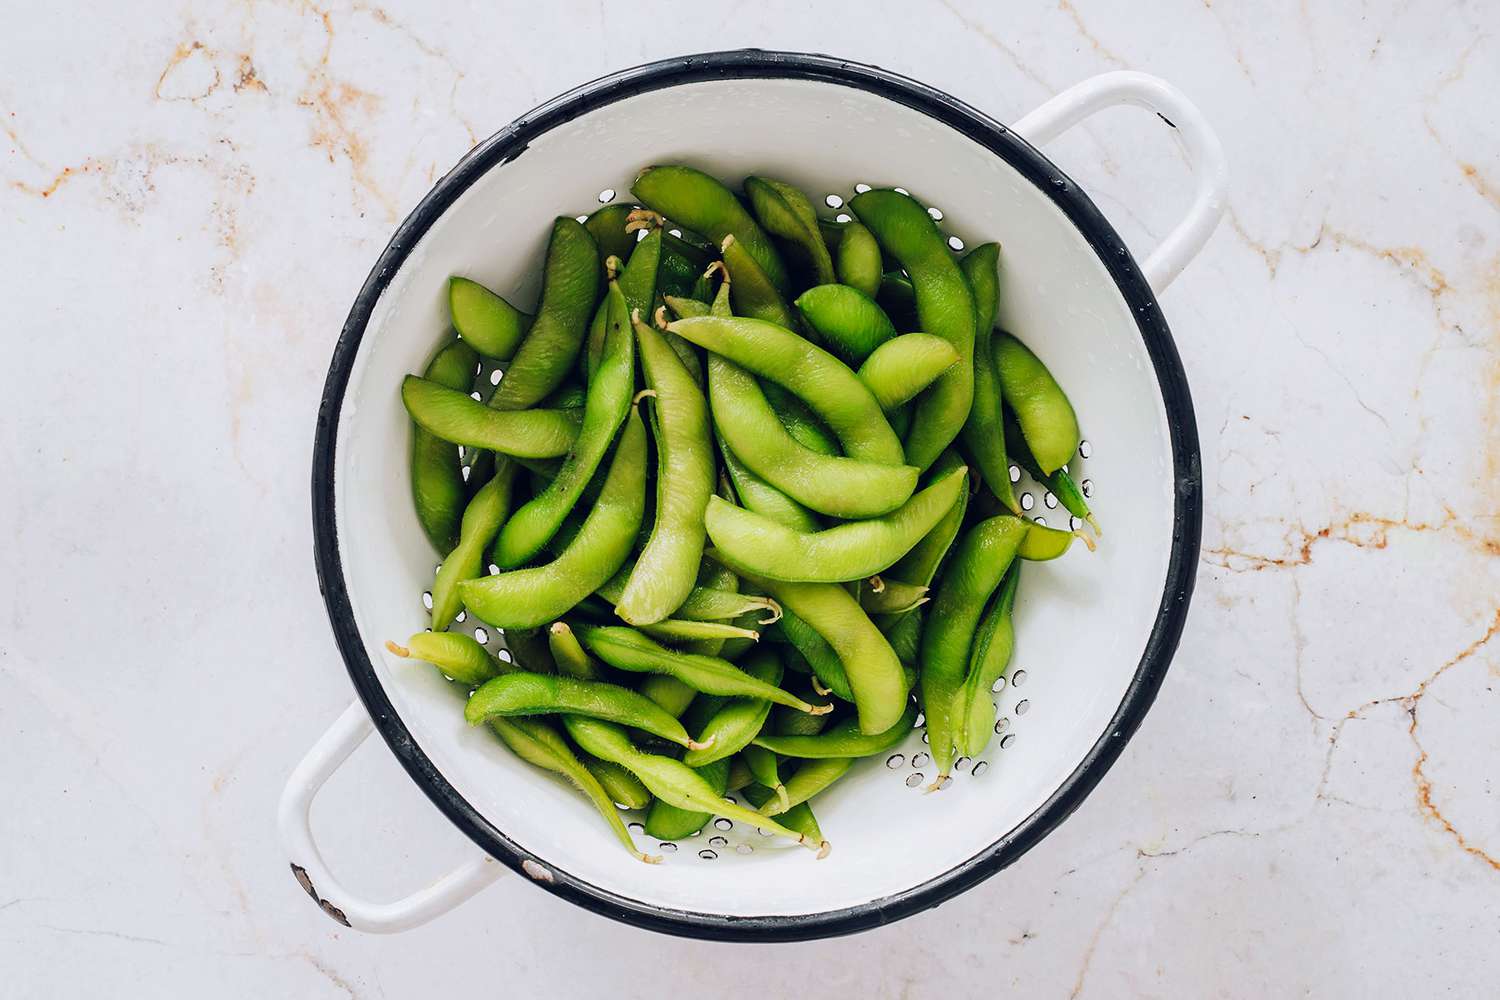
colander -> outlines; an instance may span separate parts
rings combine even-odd
[[[1064,819],[1102,778],[1138,725],[1161,683],[1185,620],[1200,541],[1201,495],[1198,441],[1185,373],[1155,297],[1202,247],[1219,216],[1226,171],[1219,143],[1196,109],[1165,82],[1137,73],[1111,73],[1082,82],[1008,128],[944,93],[877,68],[819,55],[742,51],[670,59],[613,74],[552,100],[479,145],[440,180],[396,232],[359,293],[335,349],[318,418],[312,484],[317,569],[336,641],[359,696],[293,772],[280,804],[279,829],[297,881],[332,918],[363,931],[401,931],[445,912],[511,868],[540,887],[599,913],[655,930],[708,938],[786,941],[838,934],[883,924],[939,903],[1012,863]],[[722,818],[683,842],[657,843],[629,816],[640,847],[666,860],[643,866],[621,851],[585,799],[464,722],[458,694],[434,672],[392,660],[381,644],[427,626],[426,587],[437,561],[412,513],[407,477],[408,420],[398,396],[401,376],[420,369],[446,325],[446,278],[462,272],[522,303],[535,300],[545,233],[554,214],[581,215],[627,193],[640,167],[680,160],[732,181],[761,172],[795,183],[836,215],[862,186],[901,185],[930,207],[955,248],[993,238],[1003,245],[999,323],[1031,344],[1072,394],[1087,440],[1073,466],[1107,531],[1098,552],[1029,566],[1017,606],[1017,659],[997,691],[998,733],[981,759],[961,761],[948,788],[923,795],[933,773],[920,729],[892,754],[865,761],[815,803],[833,853],[825,860]],[[336,882],[322,858],[307,823],[315,792],[372,730],[377,728],[413,780],[480,851],[476,859],[403,900],[373,903]],[[1184,219],[1141,268],[1088,197],[1035,148],[1102,108],[1124,103],[1147,107],[1174,129],[1196,174],[1196,196]],[[1068,519],[1053,497],[1024,478],[1018,483],[1028,515],[1060,525]],[[498,653],[505,639],[469,621],[464,625]]]

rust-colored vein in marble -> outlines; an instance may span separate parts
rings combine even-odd
[[[1069,0],[1058,0],[1058,9],[1070,17],[1079,33],[1090,45],[1096,54],[1108,62],[1123,68],[1128,66],[1127,62],[1102,43],[1085,24],[1080,13]]]
[[[1235,572],[1257,572],[1269,569],[1289,569],[1307,565],[1312,561],[1314,549],[1322,542],[1330,540],[1368,549],[1386,549],[1390,532],[1396,530],[1420,533],[1450,533],[1485,555],[1500,556],[1500,538],[1482,533],[1472,526],[1471,519],[1463,518],[1451,509],[1445,508],[1443,520],[1433,522],[1389,518],[1365,512],[1354,512],[1340,521],[1311,531],[1301,525],[1289,529],[1286,536],[1288,555],[1270,555],[1243,551],[1226,546],[1203,550],[1204,562]]]

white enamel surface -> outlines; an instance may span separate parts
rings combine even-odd
[[[1160,602],[1171,535],[1172,482],[1163,406],[1149,360],[1128,308],[1093,251],[1053,204],[997,157],[957,132],[897,103],[845,87],[802,81],[718,81],[664,89],[608,106],[540,137],[517,159],[490,171],[444,213],[400,269],[375,309],[352,374],[340,425],[335,479],[341,551],[357,624],[393,702],[419,744],[464,797],[511,838],[546,862],[593,884],[651,905],[736,915],[809,913],[853,906],[910,889],[966,861],[1017,825],[1056,790],[1103,732],[1137,666]],[[754,171],[783,177],[816,195],[852,196],[854,184],[901,185],[946,215],[941,227],[971,246],[990,239],[1003,244],[1000,324],[1028,340],[1070,391],[1094,455],[1077,469],[1095,482],[1109,543],[1092,557],[1080,548],[1056,563],[1028,567],[1018,607],[1020,661],[1029,665],[1028,714],[1014,720],[1012,746],[990,745],[988,772],[930,796],[907,786],[879,760],[868,761],[818,801],[818,816],[834,853],[821,863],[801,848],[763,846],[747,857],[724,851],[712,864],[699,861],[694,840],[659,867],[640,866],[618,851],[583,800],[516,759],[487,732],[464,726],[456,693],[433,673],[390,658],[381,643],[425,626],[419,594],[428,585],[434,559],[411,514],[406,465],[407,420],[396,391],[402,374],[420,370],[445,325],[444,287],[450,273],[468,274],[526,305],[532,301],[543,242],[553,214],[589,212],[603,189],[626,192],[636,171],[651,162],[689,161],[733,182]],[[1066,522],[1037,498],[1035,513]],[[922,749],[915,734],[906,755]]]

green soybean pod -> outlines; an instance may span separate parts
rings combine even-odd
[[[659,331],[644,324],[637,315],[634,324],[646,381],[654,395],[653,424],[657,446],[656,515],[650,535],[615,607],[620,618],[635,625],[662,621],[684,602],[695,584],[705,542],[704,511],[714,488],[714,467],[709,432],[708,408],[704,395]]]
[[[739,791],[753,784],[754,779],[743,759],[738,755],[728,760],[728,776],[726,782],[726,792]]]
[[[815,706],[771,684],[767,684],[720,658],[670,650],[634,629],[620,626],[580,626],[579,636],[587,648],[606,663],[618,669],[638,673],[665,674],[676,678],[699,692],[715,695],[763,698],[813,714],[824,714],[832,709],[829,705]]]
[[[583,754],[579,761],[601,785],[610,799],[617,805],[629,809],[645,809],[652,804],[653,799],[642,782],[621,765]]]
[[[699,694],[696,690],[675,677],[665,674],[653,674],[644,678],[639,687],[640,692],[675,716],[681,716]]]
[[[824,836],[809,804],[804,801],[780,814],[780,821],[787,827],[797,831],[815,842],[823,841]],[[775,797],[773,790],[757,785],[752,785],[744,790],[745,796],[752,806],[759,808]]]
[[[704,745],[702,749],[689,750],[683,757],[683,762],[694,767],[728,758],[750,744],[762,730],[771,709],[771,701],[754,698],[734,698],[723,705],[696,732],[695,741]],[[784,667],[774,653],[762,650],[747,659],[744,669],[750,675],[770,684],[780,685]]]
[[[644,514],[645,432],[638,413],[633,411],[628,417],[598,499],[581,528],[553,562],[535,567],[510,571],[460,583],[460,595],[465,605],[483,620],[500,628],[536,628],[553,622],[605,582],[627,558]]]
[[[732,594],[738,597],[739,580],[737,576],[721,565],[711,560],[704,560],[701,564],[696,586],[675,614],[683,618],[694,618],[696,607],[691,608],[699,594],[710,592]],[[720,656],[727,642],[733,641],[738,645],[752,646],[755,642],[740,639],[730,640],[705,639],[688,643],[683,647],[686,652],[711,656]],[[731,617],[739,624],[746,612],[742,611]],[[779,617],[779,605],[775,613]]]
[[[454,620],[462,609],[460,589],[462,582],[479,577],[483,571],[484,553],[510,511],[516,465],[499,458],[492,479],[476,493],[464,510],[459,541],[437,569],[431,591],[432,599],[431,619],[433,631],[442,631]]]
[[[836,266],[838,281],[859,291],[872,299],[877,295],[882,279],[882,260],[878,242],[868,228],[860,223],[852,221],[843,225],[843,231],[837,247]]]
[[[600,681],[587,681],[567,676],[520,671],[497,676],[484,683],[472,694],[465,706],[465,720],[473,726],[493,718],[545,714],[568,714],[583,715],[632,727],[690,749],[697,749],[701,745],[691,738],[680,722],[649,699],[630,689]]]
[[[925,622],[924,609],[919,606],[904,613],[882,616],[878,623],[903,665],[916,665],[920,656],[920,644]]]
[[[459,451],[453,444],[433,434],[414,421],[411,436],[410,477],[413,499],[419,523],[434,548],[445,555],[457,544],[466,491]],[[473,348],[460,341],[451,341],[438,350],[425,369],[425,377],[435,384],[456,391],[466,392],[473,380],[478,360]]]
[[[1049,474],[1062,467],[1077,451],[1081,438],[1075,413],[1066,395],[1046,367],[1034,353],[1011,334],[1000,331],[994,339],[994,361],[1004,400],[1015,415],[1028,448],[1044,473]]]
[[[786,388],[807,403],[833,431],[850,457],[882,464],[899,466],[904,458],[901,443],[891,429],[874,397],[855,373],[834,356],[783,327],[757,319],[708,316],[673,321],[667,329],[692,342]]]
[[[817,284],[835,281],[833,262],[821,235],[815,210],[805,194],[792,185],[771,178],[752,176],[745,179],[744,190],[750,201],[753,214],[767,232],[786,241],[802,259],[806,271],[812,275]]]
[[[790,838],[818,852],[820,858],[826,855],[830,845],[811,843],[802,835],[764,816],[729,801],[693,769],[671,758],[645,753],[632,745],[623,730],[610,723],[579,716],[566,716],[563,723],[575,741],[589,753],[621,764],[635,773],[655,796],[678,808],[712,812]]]
[[[885,342],[868,357],[858,370],[858,376],[875,397],[881,407],[888,415],[933,383],[960,360],[956,350],[944,339],[925,333],[908,333]]]
[[[913,584],[883,575],[877,578],[882,586],[864,588],[858,596],[862,608],[871,615],[886,614],[903,614],[929,601],[927,586]]]
[[[615,805],[615,800],[585,764],[574,754],[560,734],[545,722],[531,718],[497,718],[491,721],[491,727],[508,747],[526,762],[564,776],[590,800],[622,845],[637,859],[647,863],[659,863],[662,858],[642,853],[635,845]]]
[[[785,269],[771,240],[728,188],[708,174],[684,165],[647,166],[637,177],[631,192],[648,207],[704,236],[717,245],[731,235],[740,243],[778,291],[784,293],[788,287]]]
[[[564,455],[577,437],[581,416],[579,410],[535,409],[501,412],[491,409],[464,393],[409,374],[403,381],[401,391],[403,403],[414,421],[438,438],[467,447],[481,448],[520,458],[546,459]]]
[[[902,665],[887,641],[849,592],[837,584],[794,582],[757,578],[752,574],[740,573],[746,580],[762,588],[776,598],[786,612],[790,612],[808,623],[834,648],[844,669],[858,714],[861,729],[868,733],[885,732],[902,713],[908,690]]]
[[[1006,445],[1010,455],[1040,483],[1053,493],[1071,515],[1079,518],[1089,524],[1097,535],[1102,536],[1102,531],[1083,493],[1065,465],[1049,475],[1042,470],[1026,446],[1019,427],[1012,418],[1008,417],[1004,422]]]
[[[898,579],[924,586],[930,586],[944,558],[949,551],[962,526],[969,502],[968,491],[960,491],[954,505],[921,540],[889,569],[889,574]],[[949,449],[934,463],[928,478],[935,480],[964,465],[962,458],[953,449]]]
[[[967,677],[954,710],[958,721],[956,747],[958,754],[976,756],[984,751],[992,735],[997,713],[990,693],[996,681],[1004,674],[1014,650],[1015,637],[1013,611],[1019,576],[1020,564],[1012,564],[981,622],[971,651]]]
[[[832,456],[840,454],[840,448],[837,440],[807,404],[797,396],[774,381],[762,380],[760,386],[771,408],[789,435],[798,443],[810,450],[820,454]]]
[[[722,260],[726,275],[732,278],[730,285],[730,296],[735,314],[789,327],[797,326],[796,316],[775,283],[762,269],[740,242],[732,236],[725,238],[721,247]]]
[[[1080,539],[1091,552],[1094,548],[1094,541],[1083,531],[1063,531],[1038,524],[1034,521],[1027,521],[1029,528],[1018,549],[1017,556],[1028,561],[1047,561],[1060,557],[1068,550],[1074,538]]]
[[[883,753],[896,747],[910,735],[915,725],[918,712],[916,704],[908,699],[906,709],[896,722],[883,733],[865,734],[854,719],[845,720],[818,734],[801,736],[767,734],[763,733],[755,738],[754,745],[784,757],[811,759],[842,757],[860,758]]]
[[[904,272],[897,270],[883,273],[878,290],[873,297],[892,319],[894,323],[906,329],[912,329],[918,327],[915,293],[910,279]]]
[[[528,333],[506,369],[503,379],[488,403],[497,410],[522,410],[533,406],[561,383],[579,353],[598,295],[601,274],[597,246],[586,228],[571,217],[559,217],[554,223],[547,250],[541,300]]]
[[[879,346],[897,335],[896,329],[884,312],[869,295],[846,284],[824,284],[809,289],[795,300],[795,304],[807,326],[814,330],[831,351],[852,366],[861,364]]]
[[[598,209],[587,217],[582,224],[594,241],[597,249],[597,257],[602,275],[605,262],[612,256],[627,259],[636,242],[635,234],[627,230],[631,213],[636,209],[629,202],[614,202]]]
[[[559,672],[570,677],[586,680],[603,680],[603,673],[598,664],[587,654],[566,622],[559,621],[552,624],[548,631],[548,645],[554,662]]]
[[[391,641],[385,643],[386,649],[395,656],[425,661],[437,667],[445,676],[472,687],[480,685],[496,676],[519,668],[491,656],[478,641],[463,633],[439,632],[420,632],[411,636],[404,646]]]
[[[998,277],[999,245],[987,242],[975,248],[961,260],[960,265],[973,293],[976,329],[974,359],[974,401],[962,433],[962,442],[978,467],[981,479],[1001,503],[1013,513],[1021,513],[1009,474],[1010,466],[1002,424],[1002,392],[993,357],[993,329],[998,303]]]
[[[503,298],[472,279],[452,275],[449,280],[448,293],[450,319],[455,331],[478,353],[497,361],[506,361],[512,357],[530,326],[532,317],[518,310]]]
[[[942,577],[929,611],[921,645],[921,686],[930,750],[939,774],[929,788],[940,788],[951,769],[956,755],[957,728],[963,720],[954,717],[955,700],[967,677],[971,645],[986,603],[995,591],[1011,563],[1030,522],[1007,514],[987,519],[972,527],[959,541]]]
[[[713,817],[713,813],[681,808],[660,799],[651,802],[644,823],[646,833],[662,841],[675,841],[689,837],[699,832]],[[730,763],[728,759],[723,759],[693,768],[720,797],[726,793],[729,779]]]
[[[716,435],[723,464],[736,496],[745,508],[771,518],[795,530],[814,531],[820,527],[818,520],[808,509],[750,471],[731,451],[721,435]]]
[[[501,528],[492,553],[500,569],[512,569],[532,559],[558,530],[568,512],[572,510],[602,461],[621,424],[625,421],[634,392],[635,366],[634,338],[630,329],[624,294],[619,283],[611,280],[605,302],[609,315],[605,351],[589,385],[579,434],[557,474],[543,491],[521,506]]]
[[[783,609],[783,616],[778,626],[790,645],[803,657],[817,679],[830,693],[844,701],[853,702],[854,696],[839,655],[824,637],[811,625],[787,609]]]
[[[774,797],[760,808],[761,815],[778,816],[799,804],[805,802],[826,789],[846,774],[854,762],[854,758],[828,758],[807,761],[784,784],[787,797],[784,803]]]
[[[661,641],[680,645],[704,641],[723,641],[731,639],[755,641],[759,639],[759,631],[730,623],[679,618],[669,618],[653,623],[636,626],[644,633]]]
[[[623,257],[606,259],[606,275],[611,281],[618,273],[618,283],[624,299],[626,328],[628,333],[629,317],[636,311],[648,313],[656,300],[659,270],[662,257],[663,233],[659,225],[653,225],[635,246],[626,263],[622,265]],[[585,369],[587,377],[591,382],[604,352],[608,320],[607,301],[601,303],[591,323],[585,349]]]
[[[973,395],[974,306],[967,281],[950,254],[944,238],[924,208],[910,197],[893,190],[872,190],[855,196],[849,203],[852,211],[872,232],[883,249],[894,257],[912,279],[919,329],[946,339],[959,352],[960,362],[952,367],[918,400],[911,431],[906,442],[906,462],[925,470],[958,435],[969,413]]]
[[[779,772],[779,762],[776,754],[758,746],[751,745],[746,747],[741,755],[752,775],[756,783],[771,790],[780,802],[783,809],[790,805],[786,790]]]
[[[733,569],[780,580],[818,582],[845,582],[870,577],[888,568],[918,543],[950,510],[965,487],[967,468],[953,469],[913,495],[905,504],[888,514],[866,520],[845,522],[816,532],[799,532],[767,517],[715,497],[710,499],[705,521],[711,541]]]

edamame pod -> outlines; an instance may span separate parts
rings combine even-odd
[[[695,584],[705,541],[704,510],[715,485],[707,402],[685,367],[659,332],[633,317],[646,382],[654,394],[653,424],[657,448],[655,526],[630,575],[615,609],[620,618],[635,625],[662,621],[685,601]]]
[[[477,686],[505,672],[519,669],[512,665],[493,657],[472,637],[463,633],[439,632],[419,632],[409,638],[404,647],[388,640],[385,645],[388,651],[399,657],[422,660],[438,668],[445,676],[470,686]]]
[[[489,401],[489,406],[498,410],[522,410],[533,406],[561,383],[577,356],[597,300],[601,274],[597,246],[586,228],[571,217],[559,217],[554,223],[547,251],[541,300],[529,330],[506,369],[502,381]]]
[[[615,805],[612,797],[554,729],[541,720],[529,718],[506,719],[496,717],[490,725],[510,749],[527,762],[563,776],[588,797],[618,839],[635,858],[647,863],[660,863],[661,857],[644,854],[637,849]]]
[[[717,439],[724,467],[736,496],[744,507],[770,518],[795,530],[812,532],[819,529],[820,524],[809,510],[751,472],[728,447],[722,436],[718,434]]]
[[[785,300],[780,289],[762,269],[745,248],[732,235],[724,239],[720,250],[726,278],[732,277],[729,292],[735,314],[789,327],[796,326],[796,316]]]
[[[803,399],[836,435],[850,457],[888,465],[901,465],[903,449],[872,395],[854,372],[832,355],[785,328],[758,319],[707,317],[676,320],[667,329],[706,349],[779,384]]]
[[[876,296],[882,282],[882,259],[878,243],[869,229],[859,222],[844,223],[836,254],[836,269],[839,282],[855,289],[872,298]]]
[[[778,800],[782,809],[788,808],[790,804],[786,790],[779,773],[779,762],[776,754],[757,746],[752,745],[744,748],[741,755],[756,783],[772,791]]]
[[[777,816],[820,793],[846,774],[854,762],[854,758],[827,758],[809,761],[801,766],[785,783],[786,799],[784,803],[774,798],[759,808],[762,815]]]
[[[647,166],[637,177],[631,192],[648,207],[719,244],[732,234],[778,290],[784,293],[788,287],[785,270],[772,242],[731,191],[716,179],[706,173],[684,165]]]
[[[634,206],[627,202],[615,202],[597,209],[581,223],[595,242],[597,258],[602,276],[605,263],[611,255],[626,260],[636,243],[635,234],[626,230]]]
[[[832,710],[830,705],[815,706],[775,686],[759,680],[721,658],[675,651],[662,646],[636,630],[620,626],[587,626],[579,628],[579,636],[589,650],[609,665],[631,672],[665,674],[673,677],[697,691],[717,695],[762,698],[813,714],[822,714]]]
[[[675,841],[689,837],[701,830],[713,817],[714,813],[680,808],[660,799],[655,799],[651,804],[644,822],[645,833],[664,841]],[[727,790],[730,768],[729,759],[722,759],[693,768],[721,797]]]
[[[707,531],[717,549],[733,569],[780,580],[836,582],[856,580],[877,574],[891,565],[921,540],[953,506],[964,487],[967,470],[962,467],[951,471],[911,497],[904,505],[881,517],[843,523],[811,534],[787,528],[773,519],[736,506],[717,497],[711,497],[706,516]]]
[[[1004,422],[1004,431],[1007,448],[1016,461],[1047,489],[1052,492],[1070,514],[1088,523],[1098,535],[1102,536],[1102,530],[1091,510],[1083,493],[1065,465],[1050,474],[1044,473],[1026,446],[1019,427],[1013,419],[1007,418]]]
[[[951,769],[956,755],[955,741],[961,720],[954,715],[955,701],[967,675],[972,640],[987,601],[999,585],[1031,523],[1009,514],[987,519],[972,527],[959,541],[942,577],[928,614],[921,647],[921,686],[930,750],[939,775],[928,789],[940,788]]]
[[[1015,415],[1028,448],[1044,473],[1049,474],[1062,467],[1077,451],[1081,438],[1075,413],[1066,395],[1041,360],[1013,335],[1000,331],[993,342],[995,367],[1004,400]]]
[[[581,680],[573,677],[519,671],[498,676],[482,684],[471,696],[465,706],[465,720],[473,726],[493,718],[545,714],[583,715],[639,729],[690,749],[707,748],[691,738],[680,722],[649,699],[632,690],[605,682]]]
[[[578,501],[589,479],[593,476],[630,409],[634,388],[634,339],[630,329],[624,294],[618,282],[610,281],[605,301],[608,314],[606,345],[600,364],[589,384],[582,422],[576,439],[558,473],[543,491],[521,506],[501,528],[493,550],[493,559],[501,569],[512,569],[527,562],[543,548]]]
[[[778,623],[781,633],[796,652],[804,659],[816,678],[829,694],[852,703],[854,696],[838,653],[819,632],[793,612],[783,609],[783,619]]]
[[[660,226],[661,219],[652,212],[632,213],[632,226],[636,225],[638,215],[648,230],[646,236],[636,244],[623,267],[624,256],[606,260],[606,276],[618,275],[618,283],[624,299],[626,331],[633,312],[648,313],[655,302],[663,244],[663,232]],[[608,321],[607,300],[600,305],[591,324],[585,349],[585,370],[591,383],[604,352]]]
[[[950,254],[944,238],[924,208],[910,197],[892,190],[872,190],[855,196],[849,204],[856,216],[872,231],[883,250],[893,256],[912,279],[919,329],[949,341],[959,355],[959,362],[947,370],[917,402],[911,432],[906,441],[906,461],[920,468],[926,469],[961,431],[969,412],[973,396],[974,307],[967,281]]]
[[[804,801],[779,814],[780,822],[789,828],[797,831],[815,842],[821,842],[824,837],[816,819],[809,804]],[[752,785],[744,790],[745,796],[752,806],[759,808],[776,796],[772,790],[758,785]]]
[[[744,189],[755,217],[770,235],[786,240],[803,262],[817,284],[835,281],[833,262],[822,238],[814,208],[804,193],[790,184],[769,178],[752,176],[745,180]]]
[[[869,587],[862,589],[858,597],[862,608],[869,614],[903,614],[929,601],[927,586],[913,584],[882,574],[879,578],[882,584],[880,588]]]
[[[548,645],[554,662],[559,672],[568,676],[584,680],[603,680],[603,674],[597,662],[592,659],[582,647],[566,622],[559,621],[550,626],[548,634]]]
[[[721,641],[731,639],[758,640],[760,632],[729,623],[672,618],[653,623],[636,626],[644,633],[661,641],[679,644],[709,640]]]
[[[991,697],[992,686],[1005,672],[1013,652],[1015,637],[1013,610],[1019,577],[1019,564],[1012,564],[980,625],[971,651],[967,677],[955,708],[956,726],[956,750],[960,755],[975,756],[983,752],[993,734],[997,711]]]
[[[759,698],[734,698],[723,704],[697,731],[696,739],[704,748],[689,750],[683,757],[683,763],[696,767],[729,757],[747,746],[761,731],[769,715],[772,702]],[[773,652],[761,650],[747,660],[744,668],[746,673],[769,684],[780,686],[783,666]]]
[[[808,326],[815,331],[830,350],[851,366],[860,364],[879,346],[897,335],[897,331],[885,313],[869,295],[846,284],[824,284],[809,289],[795,300],[795,305]]]
[[[901,270],[886,272],[882,275],[877,293],[873,296],[894,322],[907,329],[915,328],[917,324],[915,293],[910,278]]]
[[[528,628],[550,624],[605,582],[627,558],[644,514],[645,431],[637,411],[628,417],[598,499],[578,533],[553,562],[536,567],[511,571],[461,583],[459,592],[464,604],[484,621],[501,628]]]
[[[432,588],[432,627],[436,632],[447,628],[463,607],[459,588],[463,582],[479,577],[483,570],[485,550],[504,522],[511,506],[515,468],[514,463],[499,458],[492,479],[474,495],[464,510],[459,542],[438,567]]]
[[[619,806],[628,809],[644,809],[651,805],[653,800],[648,790],[633,774],[619,764],[586,755],[580,757],[580,762],[599,783],[611,800]]]
[[[761,624],[768,624],[780,617],[780,609],[776,603],[763,597],[742,594],[738,591],[696,585],[674,614],[676,618],[689,621],[713,622],[731,619],[753,612],[762,612]],[[629,563],[597,590],[599,596],[612,604],[618,601],[634,563]],[[718,567],[718,564],[706,561],[704,565]]]
[[[974,400],[962,433],[963,444],[978,468],[980,478],[1000,502],[1013,513],[1019,514],[1021,509],[1015,497],[1009,473],[1010,467],[1002,425],[1002,394],[993,356],[993,328],[998,302],[998,244],[987,243],[975,248],[961,260],[960,266],[973,292],[976,328],[974,360]]]
[[[461,391],[453,390],[419,377],[407,375],[402,384],[402,399],[410,415],[423,428],[441,439],[468,447],[483,448],[521,458],[551,458],[565,454],[576,439],[582,414],[577,410],[536,409],[505,412],[493,410]]]
[[[875,397],[882,410],[890,412],[915,396],[961,360],[953,346],[942,338],[922,333],[910,333],[891,339],[880,346],[867,358],[858,371],[858,376]]]
[[[901,663],[887,641],[848,591],[836,584],[791,582],[759,578],[742,572],[741,576],[774,596],[787,612],[797,616],[815,629],[836,651],[848,681],[863,732],[877,733],[886,731],[902,713],[908,689]]]
[[[457,544],[466,491],[462,468],[463,460],[457,447],[413,421],[410,461],[410,477],[413,499],[419,523],[434,548],[445,555]],[[424,375],[433,383],[448,389],[466,393],[473,381],[478,359],[473,349],[462,341],[452,341],[440,348],[428,364]]]
[[[532,317],[518,310],[503,298],[471,279],[453,275],[449,281],[448,295],[451,323],[459,335],[478,353],[497,361],[505,361],[511,358],[530,327]]]
[[[579,716],[565,716],[564,723],[570,735],[586,751],[596,756],[619,763],[634,772],[655,796],[679,808],[715,813],[787,837],[819,852],[820,858],[826,855],[829,845],[811,843],[801,834],[744,807],[728,801],[691,767],[671,758],[644,753],[630,743],[624,731],[613,724]]]
[[[906,710],[888,730],[882,733],[868,734],[861,731],[856,720],[851,719],[837,724],[820,734],[807,736],[759,735],[753,740],[755,745],[785,757],[816,759],[839,757],[859,758],[882,753],[896,747],[910,735],[915,725],[918,712],[915,703],[908,700]]]

